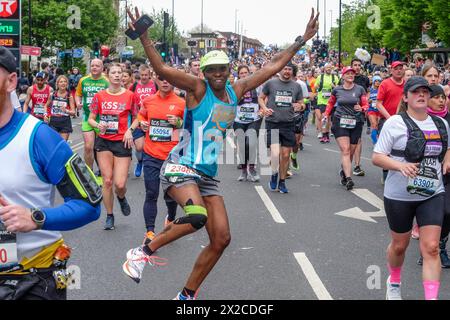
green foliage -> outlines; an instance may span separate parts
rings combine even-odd
[[[37,1],[32,1],[32,45],[42,47],[44,56],[52,54],[47,49],[51,50],[56,48],[65,49],[69,49],[79,47],[92,47],[93,40],[98,40],[103,44],[108,44],[118,27],[118,17],[116,12],[113,7],[113,2],[109,0],[69,0],[65,1],[49,0],[41,0]],[[29,44],[28,1],[22,1],[22,20],[23,24],[22,35],[23,43]],[[68,21],[72,14],[68,9],[70,5],[77,5],[80,9],[81,22],[80,29],[68,29]]]
[[[436,37],[445,42],[448,47],[450,43],[450,7],[447,0],[371,0],[367,1],[355,0],[347,5],[343,3],[342,12],[342,50],[352,54],[358,47],[365,46],[369,48],[379,47],[396,48],[403,53],[408,53],[411,49],[421,46],[422,26],[424,22],[432,22],[432,27],[428,34],[433,38]],[[367,8],[372,5],[376,5],[380,7],[381,11],[381,29],[368,29],[367,22],[372,13],[368,12]],[[338,48],[339,27],[332,28],[332,48]]]

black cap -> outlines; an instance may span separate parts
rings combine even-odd
[[[442,95],[445,96],[445,93],[443,88],[439,85],[431,85],[430,88],[430,97],[432,98],[436,96]]]
[[[404,93],[406,96],[407,92],[413,92],[419,88],[422,87],[424,87],[430,91],[432,91],[431,90],[428,83],[426,79],[420,76],[413,76],[407,81],[404,87]]]
[[[16,72],[17,66],[16,58],[15,57],[11,52],[11,51],[6,48],[2,46],[0,46],[0,67],[2,67],[8,71],[10,73]]]

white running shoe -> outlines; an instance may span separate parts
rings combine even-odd
[[[323,138],[323,134],[324,133],[320,132],[319,133],[317,136],[318,140],[319,139]]]
[[[386,300],[402,300],[401,293],[401,283],[399,284],[390,283],[390,276],[389,276],[386,283],[387,290],[386,293]]]
[[[197,300],[196,297],[190,297],[190,296],[188,297],[184,296],[180,291],[175,298],[172,300]]]
[[[152,266],[163,266],[167,264],[167,260],[156,256],[149,256],[145,253],[143,251],[142,247],[138,247],[134,249],[130,249],[127,253],[127,261],[123,265],[123,270],[127,276],[128,276],[138,284],[141,280],[143,271],[147,262]]]

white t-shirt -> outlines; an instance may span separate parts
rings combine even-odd
[[[400,115],[394,115],[387,120],[384,125],[377,143],[373,152],[382,154],[389,155],[393,149],[398,150],[405,150],[407,142],[407,127]],[[423,201],[430,198],[415,194],[410,194],[407,189],[409,178],[405,177],[400,171],[389,171],[385,184],[384,195],[387,199],[403,201]],[[426,137],[430,137],[430,139],[439,138],[439,132],[430,116],[424,121],[418,121],[412,118],[414,121],[424,133]],[[435,195],[440,193],[445,192],[442,175],[442,165],[437,158],[436,161],[432,166],[436,171],[439,182],[437,185]],[[432,156],[439,155],[442,148],[442,142],[429,141],[425,150],[425,156]],[[400,157],[390,156],[395,160],[406,162],[404,158]],[[444,122],[449,133],[449,126],[446,120],[442,119]],[[449,144],[445,147],[449,150]]]
[[[297,83],[300,84],[301,88],[302,88],[303,98],[306,99],[309,97],[308,89],[306,83],[301,80],[297,80]]]

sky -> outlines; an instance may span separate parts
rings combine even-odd
[[[259,39],[264,45],[275,44],[282,45],[293,42],[298,35],[303,35],[311,13],[311,8],[317,6],[317,0],[240,0],[203,0],[203,16],[204,24],[213,30],[235,32],[236,8],[238,21],[242,21],[244,33],[247,37]],[[202,0],[173,0],[174,4],[175,19],[179,26],[179,30],[186,32],[201,24],[201,6]],[[320,4],[320,38],[324,36],[325,17],[326,15],[326,27],[328,36],[332,19],[335,27],[339,12],[339,0],[319,0]],[[133,5],[150,13],[154,7],[158,12],[162,7],[172,14],[172,0],[127,0]],[[326,13],[324,7],[326,1]],[[348,0],[342,2],[347,4]]]

